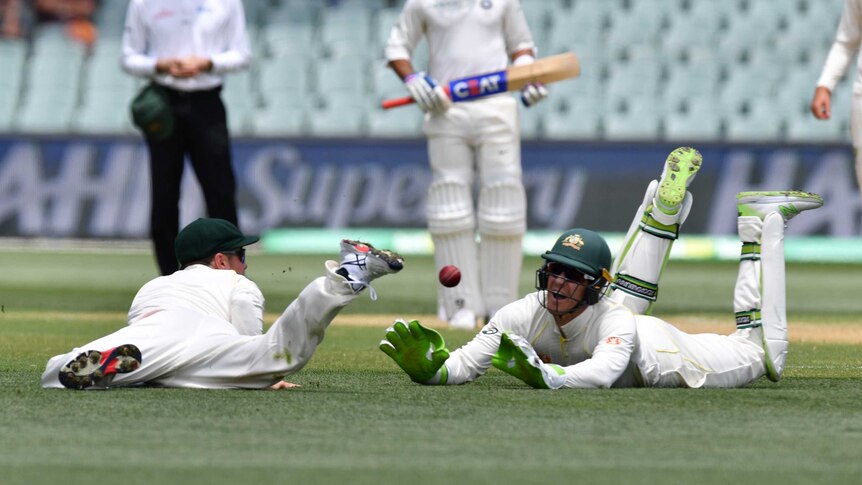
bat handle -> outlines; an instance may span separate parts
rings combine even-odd
[[[406,96],[408,97],[395,98],[389,99],[382,101],[381,105],[383,109],[388,109],[407,105],[415,103],[415,101],[412,97]],[[447,96],[450,96],[450,90],[448,86],[444,86],[443,88]]]
[[[411,96],[407,96],[405,97],[388,99],[381,102],[381,104],[383,109],[389,109],[414,103],[415,101]]]

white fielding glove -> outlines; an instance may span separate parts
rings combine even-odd
[[[423,111],[438,114],[445,112],[452,104],[451,100],[441,86],[430,76],[423,72],[419,72],[410,74],[404,78],[404,83],[410,94],[417,104]]]
[[[543,83],[529,83],[522,88],[521,93],[521,98],[523,105],[529,108],[548,97],[549,91]]]

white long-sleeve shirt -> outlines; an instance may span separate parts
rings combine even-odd
[[[857,56],[862,38],[862,0],[845,0],[843,10],[838,27],[835,40],[830,50],[817,83],[818,87],[825,87],[832,92],[836,86],[847,71],[851,63]],[[853,85],[853,93],[862,95],[862,57],[857,62],[857,69]]]
[[[241,335],[261,335],[263,327],[264,298],[262,293],[254,282],[232,270],[216,269],[200,264],[196,264],[167,276],[162,276],[149,281],[138,291],[131,305],[127,319],[129,326],[158,311],[182,308],[217,317],[231,323]]]
[[[447,376],[445,384],[451,385],[469,382],[486,372],[499,348],[501,334],[505,332],[525,338],[544,362],[560,365],[565,373],[566,379],[563,388],[647,387],[737,387],[764,375],[763,351],[758,339],[753,339],[745,332],[727,336],[709,333],[689,334],[658,318],[633,314],[629,308],[607,297],[590,306],[580,315],[559,329],[553,317],[539,302],[540,291],[503,307],[471,342],[451,353],[445,364]],[[440,384],[441,373],[427,384]]]
[[[446,384],[459,384],[470,381],[485,373],[491,365],[491,360],[499,348],[500,337],[503,332],[516,334],[528,340],[543,360],[563,366],[566,373],[566,388],[609,388],[620,379],[628,385],[640,381],[636,367],[630,364],[637,340],[636,318],[627,307],[605,298],[594,305],[589,306],[583,313],[559,329],[552,316],[539,302],[539,293],[533,293],[502,308],[472,341],[452,353],[445,363],[448,374]]]
[[[491,1],[475,0],[408,0],[403,9],[399,20],[390,33],[385,50],[387,60],[410,60],[416,46],[423,36],[427,39],[430,57],[427,72],[440,83],[447,83],[454,79],[505,69],[512,54],[518,51],[527,49],[536,50],[530,31],[518,0],[495,0]]]
[[[158,83],[181,91],[192,91],[209,89],[222,85],[224,73],[244,69],[250,65],[252,55],[246,31],[244,10],[240,0],[132,0],[128,8],[122,44],[122,55],[121,64],[124,70],[132,75],[152,78]],[[178,79],[166,74],[156,74],[156,64],[159,58],[197,56],[211,59],[213,66],[212,70],[195,77]]]

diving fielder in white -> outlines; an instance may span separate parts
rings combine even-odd
[[[536,54],[534,43],[518,0],[408,0],[387,42],[385,54],[390,66],[402,80],[419,107],[426,113],[423,130],[428,138],[428,152],[433,178],[427,193],[427,218],[435,249],[435,263],[438,270],[449,263],[459,267],[463,276],[460,284],[453,288],[438,287],[439,316],[456,328],[475,328],[477,318],[484,318],[518,297],[518,280],[523,259],[522,239],[526,229],[526,198],[520,161],[520,133],[517,104],[510,95],[504,94],[453,104],[440,86],[452,80],[505,69],[511,60],[515,66],[534,62]],[[427,73],[414,71],[411,59],[414,48],[423,36],[427,39],[430,55]],[[529,107],[545,98],[549,92],[542,84],[529,84],[521,92],[522,102]],[[477,171],[479,186],[478,208],[474,209],[473,188]],[[477,248],[475,233],[477,225],[481,240]]]
[[[606,243],[596,232],[575,228],[563,234],[543,257],[547,263],[537,272],[537,291],[501,309],[474,339],[450,355],[438,333],[415,322],[396,322],[379,345],[414,381],[425,384],[460,384],[474,380],[493,365],[536,388],[679,387],[739,387],[765,375],[776,382],[783,372],[787,349],[784,278],[783,234],[786,221],[801,211],[821,206],[821,197],[803,192],[746,192],[738,195],[738,224],[742,253],[734,300],[737,329],[732,335],[688,334],[655,317],[643,315],[657,295],[659,277],[671,245],[690,208],[692,198],[685,189],[700,164],[700,155],[693,149],[677,149],[671,154],[660,182],[651,182],[619,258],[616,277],[610,276],[611,255]],[[610,281],[609,297],[603,297]],[[671,205],[678,200],[676,214]]]
[[[856,60],[856,72],[853,83],[851,113],[851,136],[854,152],[857,187],[862,189],[862,57],[857,56],[862,42],[862,0],[844,0],[844,5],[834,41],[826,59],[820,76],[816,84],[815,92],[810,106],[812,114],[818,119],[827,120],[831,117],[832,105],[832,94],[836,86],[846,73],[851,64]],[[812,4],[810,8],[823,8]]]
[[[128,315],[128,325],[111,334],[50,359],[42,376],[42,386],[48,388],[98,389],[144,385],[190,388],[283,388],[293,386],[282,381],[284,376],[296,373],[307,363],[322,340],[326,329],[338,312],[367,287],[373,299],[377,297],[370,285],[371,280],[400,270],[404,266],[401,257],[389,251],[376,249],[367,243],[345,240],[341,243],[342,262],[325,262],[325,275],[312,281],[285,310],[266,333],[262,333],[264,298],[257,286],[245,276],[244,246],[258,239],[244,236],[228,221],[217,219],[199,219],[182,230],[177,238],[177,255],[183,269],[170,275],[157,278],[144,285],[135,297]],[[187,246],[184,252],[182,241],[191,241]]]

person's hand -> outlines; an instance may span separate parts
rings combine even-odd
[[[267,388],[273,390],[279,390],[297,388],[301,387],[301,385],[284,381],[280,381]]]
[[[435,330],[424,327],[416,320],[406,323],[398,319],[386,332],[386,338],[380,341],[379,348],[397,363],[408,375],[415,382],[424,384],[433,379],[449,356],[449,352],[445,347],[445,343],[442,336]]]
[[[188,78],[195,77],[204,72],[212,70],[212,61],[208,58],[193,56],[179,58],[167,58],[159,59],[156,65],[156,72],[166,74],[176,78]]]
[[[831,92],[826,87],[820,86],[816,88],[814,96],[810,106],[811,111],[817,119],[826,120],[831,117]]]
[[[160,74],[164,74],[173,75],[173,72],[179,70],[181,65],[181,60],[177,58],[161,58],[157,60],[156,67],[156,72]]]
[[[549,91],[543,83],[527,83],[521,90],[521,99],[524,106],[531,107],[548,97]]]
[[[208,58],[193,56],[183,58],[179,59],[179,63],[176,70],[171,74],[175,77],[182,78],[189,78],[197,76],[212,69],[212,61]]]
[[[425,112],[430,112],[435,114],[439,114],[445,112],[450,107],[452,103],[445,91],[432,77],[423,72],[408,74],[404,79],[404,83],[410,94],[420,108]]]
[[[521,380],[532,387],[538,389],[558,389],[565,384],[565,372],[560,366],[553,364],[544,364],[528,341],[517,335],[502,333],[498,351],[492,358],[492,365],[497,368]]]

